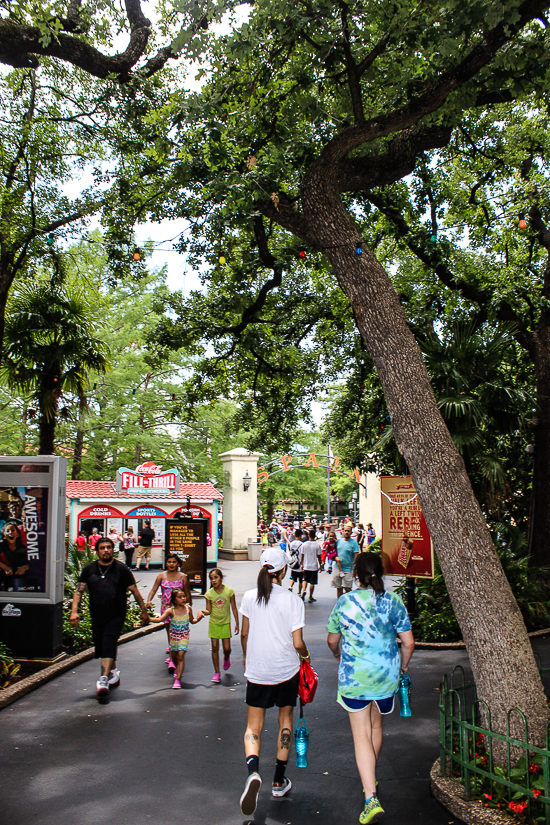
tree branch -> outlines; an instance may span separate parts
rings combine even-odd
[[[421,246],[413,237],[410,228],[402,214],[380,197],[371,192],[367,194],[368,199],[395,224],[399,234],[404,240],[411,252],[437,275],[440,282],[453,291],[458,292],[467,299],[477,304],[481,309],[483,320],[487,317],[492,298],[488,292],[461,278],[456,278],[450,269],[438,254]],[[533,356],[536,345],[536,334],[528,330],[518,314],[507,301],[501,301],[495,311],[496,317],[501,321],[514,323],[516,327],[514,336],[520,345]]]
[[[46,46],[40,42],[43,36],[39,28],[26,25],[16,25],[10,20],[0,19],[0,61],[16,68],[38,67],[39,63],[35,55],[45,55],[58,58],[81,68],[91,75],[103,79],[114,73],[122,82],[128,79],[130,71],[144,53],[150,33],[149,26],[136,26],[132,29],[128,46],[124,52],[111,56],[105,55],[97,49],[77,37],[59,32]]]
[[[471,79],[492,60],[501,47],[507,43],[531,21],[539,16],[548,6],[548,0],[525,0],[518,8],[519,20],[512,24],[508,20],[498,24],[486,33],[478,44],[474,46],[468,55],[453,67],[424,85],[422,93],[405,105],[386,114],[380,114],[362,123],[358,123],[343,130],[330,141],[322,152],[318,160],[306,174],[303,185],[303,191],[307,190],[311,181],[326,177],[328,167],[332,168],[353,149],[362,144],[401,130],[409,128],[425,116],[439,109],[446,101],[451,94]]]
[[[341,159],[338,168],[339,192],[351,192],[366,191],[398,181],[412,172],[418,155],[425,151],[446,146],[451,139],[452,131],[450,127],[435,126],[409,129],[403,131],[390,142],[384,154]]]
[[[345,3],[340,2],[341,17],[343,36],[343,47],[345,59],[345,63],[354,117],[356,123],[364,123],[365,119],[362,100],[362,96],[357,65],[352,54],[350,40],[350,35],[348,21],[348,7]]]

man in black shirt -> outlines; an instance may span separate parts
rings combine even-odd
[[[93,640],[95,649],[95,658],[101,658],[101,675],[96,685],[97,698],[108,697],[110,687],[120,685],[120,671],[116,668],[117,643],[125,621],[127,602],[126,592],[128,588],[140,606],[143,624],[149,624],[149,618],[143,598],[138,589],[133,574],[124,564],[114,559],[114,542],[108,538],[101,538],[97,543],[95,549],[99,559],[85,566],[81,572],[78,585],[73,598],[70,622],[76,628],[80,620],[78,611],[83,592],[88,587]]]
[[[151,522],[146,520],[142,529],[139,535],[139,544],[137,550],[136,570],[139,570],[140,566],[141,558],[145,556],[146,564],[146,570],[148,570],[150,565],[152,543],[155,536],[155,532],[151,527]]]

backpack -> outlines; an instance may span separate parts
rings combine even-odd
[[[300,560],[299,547],[294,549],[291,546],[290,551],[290,556],[289,567],[294,570],[300,567]],[[300,546],[301,548],[301,543]]]

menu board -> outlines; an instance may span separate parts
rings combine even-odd
[[[200,589],[202,593],[206,592],[206,521],[202,519],[188,519],[184,520],[166,519],[165,550],[166,554],[175,553],[182,561],[181,569],[188,576],[191,589]]]
[[[386,575],[399,576],[400,575],[421,578],[434,578],[433,546],[416,490],[410,476],[403,477],[381,477],[382,519],[382,559]]]

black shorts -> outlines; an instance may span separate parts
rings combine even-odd
[[[245,702],[248,706],[266,709],[275,706],[279,708],[289,706],[295,707],[297,702],[300,671],[298,671],[295,675],[288,680],[279,684],[271,685],[260,684],[247,681],[246,695]]]
[[[125,616],[114,616],[106,621],[99,618],[92,617],[92,635],[95,651],[95,658],[108,658],[116,660],[117,656],[117,644],[123,628]]]
[[[318,585],[318,571],[304,570],[303,573],[303,581],[310,584],[314,585]]]
[[[302,583],[303,572],[298,569],[291,569],[290,575],[290,579],[294,582],[297,582]]]

